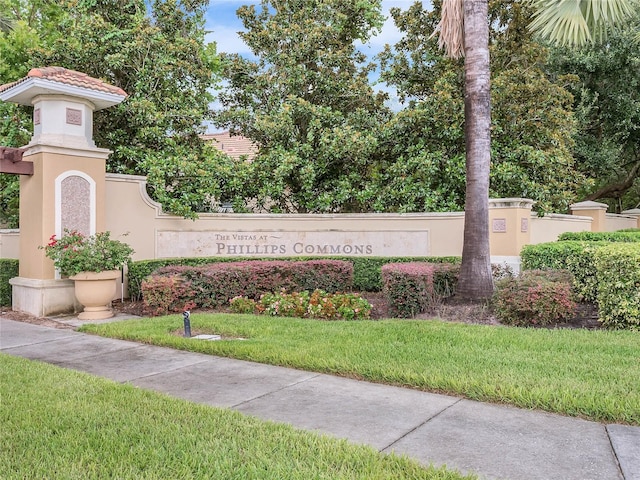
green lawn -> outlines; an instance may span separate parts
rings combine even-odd
[[[86,326],[81,330],[102,335],[193,351],[364,379],[371,381],[457,395],[477,400],[512,404],[519,407],[539,409],[601,421],[640,425],[640,337],[637,332],[609,331],[528,329],[460,324],[435,321],[414,321],[400,320],[337,322],[246,315],[193,313],[191,317],[192,330],[204,333],[213,333],[246,339],[211,342],[183,338],[174,333],[182,329],[182,318],[178,315]]]
[[[24,479],[213,479],[424,479],[457,480],[468,478],[443,469],[425,468],[405,458],[377,453],[374,449],[294,429],[288,426],[260,421],[233,411],[203,406],[46,364],[0,354],[0,476],[3,480]]]

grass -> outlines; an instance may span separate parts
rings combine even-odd
[[[83,331],[111,337],[132,340],[180,349],[357,378],[377,382],[457,395],[477,400],[509,404],[524,408],[539,409],[598,421],[640,425],[640,338],[637,332],[613,331],[527,329],[450,323],[437,321],[405,321],[401,320],[334,322],[247,315],[193,313],[191,317],[192,331],[246,338],[213,342],[186,339],[175,333],[183,328],[181,315],[84,326]]]
[[[0,354],[1,404],[0,415],[0,476],[4,479],[167,479],[171,478],[208,479],[404,479],[457,480],[468,478],[444,469],[426,468],[406,458],[378,453],[374,449],[294,429],[289,426],[266,422],[231,411],[196,404],[49,365]]]

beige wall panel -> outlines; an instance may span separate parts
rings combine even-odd
[[[625,229],[633,228],[637,228],[638,223],[636,218],[631,216],[618,215],[614,214],[606,214],[605,219],[605,231],[610,232]]]
[[[556,241],[561,233],[568,232],[574,232],[591,231],[591,225],[593,220],[591,217],[555,214],[548,214],[543,217],[537,217],[534,212],[531,219],[531,236],[530,240],[531,244],[536,244]]]
[[[19,259],[20,243],[20,234],[18,229],[6,229],[4,230],[0,230],[0,258],[13,259]]]
[[[532,200],[519,198],[506,198],[502,199],[489,199],[489,206],[490,252],[492,256],[502,256],[511,257],[518,256],[522,247],[530,242],[530,233],[531,227],[530,223],[531,214]]]

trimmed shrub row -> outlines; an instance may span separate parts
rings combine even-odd
[[[636,229],[631,229],[629,230],[623,230],[612,232],[566,232],[559,235],[558,240],[561,241],[597,241],[616,242],[629,243],[640,242],[640,230]]]
[[[459,266],[450,264],[437,264],[422,262],[411,262],[409,263],[390,263],[382,266],[381,270],[383,282],[383,291],[389,306],[389,314],[394,317],[411,318],[421,313],[427,312],[435,306],[441,299],[454,293],[456,283],[459,272]]]
[[[19,275],[19,263],[17,259],[0,259],[0,306],[12,306],[12,289],[8,280]]]
[[[145,305],[150,313],[158,314],[170,311],[181,311],[189,305],[205,308],[226,306],[230,298],[241,296],[257,300],[263,294],[282,290],[293,291],[300,291],[320,289],[331,293],[350,290],[353,284],[353,265],[349,262],[334,260],[284,261],[249,261],[211,264],[198,267],[184,266],[169,266],[160,268],[142,283],[142,292]]]
[[[270,258],[251,259],[234,257],[225,258],[215,257],[196,257],[192,258],[179,258],[155,260],[149,260],[130,262],[128,270],[129,294],[132,299],[141,299],[141,287],[143,280],[160,267],[169,266],[200,266],[221,263],[244,261],[300,261],[323,260],[336,260],[347,261],[353,265],[353,289],[360,291],[368,291],[372,292],[382,290],[381,267],[388,263],[400,263],[420,261],[426,261],[432,263],[445,263],[460,264],[460,257],[340,257],[328,257],[324,258],[312,257]]]
[[[329,260],[340,260],[350,262],[353,266],[353,290],[373,292],[382,290],[381,267],[388,263],[401,263],[419,261],[427,261],[431,263],[447,263],[460,264],[460,257],[426,257],[422,258],[406,257],[330,257]],[[237,262],[239,258],[183,258],[139,261],[129,262],[128,269],[129,292],[131,299],[142,299],[141,288],[143,280],[160,267],[171,265],[200,266],[216,263]],[[0,305],[11,306],[11,288],[8,279],[18,276],[18,259],[0,259]],[[319,260],[318,258],[307,258],[295,257],[285,260],[294,261]],[[272,258],[263,260],[277,260]]]

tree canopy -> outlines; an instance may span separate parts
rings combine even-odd
[[[640,186],[638,179],[640,172],[640,57],[638,33],[640,29],[640,13],[636,13],[631,23],[625,28],[610,31],[606,44],[592,44],[579,49],[558,48],[554,49],[547,69],[560,79],[570,77],[571,81],[567,84],[574,97],[574,107],[578,124],[575,153],[580,170],[592,180],[592,184],[581,190],[581,197],[591,200],[607,201],[617,211],[638,207],[640,203]]]
[[[440,22],[440,46],[444,48],[449,58],[458,58],[460,52],[464,52],[466,166],[467,177],[464,237],[461,270],[457,291],[461,296],[476,299],[486,298],[493,290],[489,268],[488,204],[490,169],[493,150],[488,126],[491,121],[490,96],[489,27],[495,24],[489,14],[489,0],[443,0]],[[603,38],[602,33],[608,25],[618,25],[632,10],[630,6],[633,0],[613,0],[604,3],[599,0],[572,1],[533,0],[537,20],[543,19],[541,33],[545,36],[561,43],[583,44],[593,35]],[[542,25],[534,21],[530,28],[535,30]]]
[[[491,94],[492,100],[490,194],[494,197],[524,197],[536,200],[537,211],[565,211],[587,179],[575,166],[572,154],[575,125],[572,110],[572,97],[562,80],[547,74],[544,67],[549,50],[535,42],[527,27],[532,12],[520,1],[491,1],[489,5],[491,68]],[[392,9],[393,20],[404,35],[399,43],[383,52],[383,78],[398,89],[399,94],[410,103],[392,122],[393,137],[401,140],[391,146],[388,182],[402,210],[446,210],[463,208],[465,198],[465,165],[463,71],[461,61],[445,58],[440,52],[435,38],[425,39],[425,32],[434,31],[440,19],[439,1],[432,11],[425,10],[419,1],[405,11]],[[411,187],[399,188],[393,177],[398,171],[420,180]]]
[[[0,0],[0,85],[25,77],[31,67],[31,53],[37,48],[49,45],[58,34],[57,25],[64,13],[60,5],[49,0],[32,0],[27,2],[20,0]],[[29,141],[32,131],[31,113],[29,108],[0,101],[0,145],[15,147],[23,146]],[[19,189],[18,177],[12,175],[0,174],[0,223],[10,227],[18,227]]]
[[[338,212],[363,211],[372,193],[366,184],[375,159],[377,145],[376,130],[391,116],[384,104],[384,95],[374,92],[368,81],[368,75],[374,68],[356,48],[356,42],[365,42],[383,24],[379,0],[355,2],[351,0],[263,0],[259,6],[243,6],[237,12],[247,31],[240,35],[256,57],[255,62],[236,55],[222,55],[224,78],[229,85],[220,95],[221,110],[216,117],[216,123],[251,139],[260,149],[251,163],[240,163],[237,168],[238,175],[244,175],[251,187],[232,192],[237,209],[250,197],[259,208],[283,212]]]
[[[0,0],[0,84],[25,76],[30,67],[56,64],[87,73],[123,88],[130,96],[121,105],[95,114],[95,143],[113,150],[108,171],[147,175],[151,193],[170,212],[188,216],[215,208],[214,200],[233,200],[236,211],[258,209],[281,212],[430,211],[460,210],[465,202],[464,74],[462,61],[445,58],[430,35],[440,20],[440,0],[430,12],[418,1],[404,12],[396,8],[391,13],[404,38],[380,56],[382,79],[396,88],[406,107],[394,113],[384,106],[385,95],[373,90],[370,79],[376,67],[357,49],[382,27],[381,0],[279,0],[242,7],[237,13],[247,30],[241,35],[256,57],[252,60],[229,54],[216,55],[215,45],[205,43],[203,14],[209,1],[153,0]],[[622,209],[637,205],[635,181],[638,171],[638,60],[632,30],[610,32],[608,43],[578,52],[556,49],[549,62],[549,49],[537,42],[530,29],[533,7],[542,9],[544,1],[489,1],[492,100],[490,194],[496,197],[527,197],[536,200],[537,211],[563,211],[581,196],[613,199]],[[252,162],[230,160],[199,139],[205,123],[211,121],[250,138],[260,149]],[[0,144],[22,146],[30,137],[31,120],[28,109],[4,103],[0,105]],[[13,225],[17,219],[16,177],[0,176],[0,214]],[[209,111],[218,71],[227,82],[220,94],[221,110],[215,114]]]
[[[176,0],[69,0],[65,2],[2,0],[23,8],[10,9],[12,17],[7,33],[0,35],[0,52],[11,52],[0,79],[4,82],[21,78],[31,67],[54,65],[80,71],[122,88],[130,96],[118,106],[97,112],[94,118],[94,135],[97,146],[113,150],[106,167],[111,173],[147,174],[151,193],[167,210],[180,215],[191,216],[198,211],[207,211],[219,190],[214,165],[228,160],[210,145],[203,142],[199,135],[204,132],[204,124],[211,119],[212,88],[217,80],[218,62],[215,45],[205,42],[204,11],[209,1],[195,0],[187,2]],[[39,8],[31,25],[24,25],[22,18],[30,8]],[[2,143],[14,142],[7,132],[3,131]],[[22,116],[19,121],[20,131],[28,130]],[[20,40],[33,34],[32,41]]]

